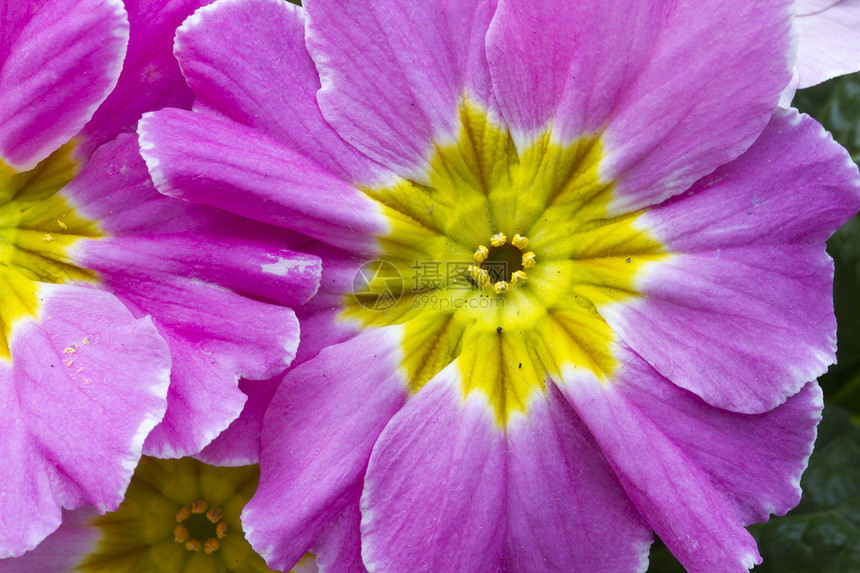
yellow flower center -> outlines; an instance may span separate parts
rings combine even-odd
[[[519,154],[508,132],[492,121],[484,111],[466,100],[460,107],[461,133],[455,143],[437,146],[421,182],[401,180],[391,186],[363,190],[377,201],[390,223],[390,233],[378,238],[382,253],[370,266],[386,272],[370,273],[364,287],[346,298],[342,317],[368,327],[403,325],[404,370],[414,393],[451,362],[457,361],[464,394],[483,392],[502,426],[517,412],[524,412],[533,393],[544,391],[547,380],[558,377],[564,367],[583,369],[606,381],[617,366],[611,350],[615,335],[597,311],[598,305],[622,302],[636,296],[635,277],[647,263],[667,256],[662,245],[637,225],[638,213],[610,218],[608,211],[614,184],[600,179],[597,168],[603,154],[599,136],[583,138],[562,146],[552,141],[548,133]]]
[[[95,238],[103,236],[95,224],[77,215],[74,210],[57,192],[74,178],[78,170],[78,164],[72,157],[75,143],[69,143],[41,162],[31,171],[18,173],[0,161],[0,356],[10,358],[9,338],[15,323],[23,317],[36,315],[38,309],[37,282],[54,283],[93,282],[98,280],[94,272],[76,266],[68,255],[69,248],[81,237]]]

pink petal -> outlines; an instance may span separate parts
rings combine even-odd
[[[326,348],[317,357],[290,370],[274,397],[264,419],[260,457],[261,479],[258,491],[242,513],[248,539],[272,568],[288,569],[327,532],[331,524],[355,498],[354,491],[362,478],[374,443],[392,415],[398,411],[406,399],[405,383],[398,369],[402,351],[399,347],[400,334],[397,326],[367,331],[347,342]]]
[[[505,436],[495,424],[493,411],[480,393],[473,393],[464,400],[459,385],[456,365],[452,364],[424,386],[388,424],[374,447],[364,484],[364,492],[361,498],[363,557],[368,569],[394,572],[437,571],[479,572],[500,570],[505,540]]]
[[[695,396],[675,387],[629,350],[621,347],[618,354],[624,366],[614,381],[602,382],[564,373],[563,392],[596,439],[630,497],[649,524],[690,573],[721,571],[744,572],[760,561],[755,542],[743,526],[766,518],[770,512],[784,513],[799,501],[799,479],[810,453],[822,407],[821,394],[814,384],[774,411],[759,415],[737,414],[709,406]]]
[[[94,503],[102,512],[117,508],[140,457],[144,439],[163,416],[171,361],[167,347],[149,319],[136,320],[116,298],[103,292],[72,285],[39,285],[41,311],[38,319],[24,319],[16,325],[11,338],[12,363],[2,366],[5,411],[0,419],[0,432],[4,436],[0,480],[0,540],[0,556],[18,555],[32,548],[60,524],[60,508],[72,509]]]
[[[487,39],[493,84],[505,118],[521,152],[539,132],[551,128],[554,140],[561,143],[601,134],[606,154],[600,166],[602,178],[615,183],[615,196],[608,208],[613,215],[659,202],[688,188],[691,183],[743,152],[760,133],[790,76],[790,44],[791,2],[732,0],[712,5],[703,19],[700,4],[691,1],[635,0],[620,3],[592,2],[569,3],[563,0],[524,2],[501,0]]]
[[[807,6],[811,0],[798,0],[798,13],[796,20],[799,37],[796,69],[799,77],[798,88],[805,88],[843,74],[853,73],[860,70],[860,0],[848,0],[828,1],[829,6]],[[809,8],[820,8],[813,12]],[[819,2],[812,0],[813,5]]]
[[[88,556],[98,550],[103,534],[93,523],[100,516],[94,507],[88,506],[72,511],[67,511],[63,513],[61,526],[44,540],[36,549],[16,558],[0,559],[0,573],[57,573],[75,570]]]
[[[655,236],[672,255],[663,261],[649,264],[635,286],[644,296],[628,304],[602,305],[598,310],[618,334],[664,376],[716,406],[747,413],[762,412],[775,407],[821,373],[835,360],[835,321],[831,304],[832,264],[824,249],[826,238],[860,208],[860,178],[846,151],[835,143],[814,120],[791,111],[779,111],[751,150],[696,184],[690,192],[642,216],[640,226]]]
[[[291,149],[250,128],[220,119],[210,118],[202,114],[170,109],[145,115],[139,126],[142,153],[156,187],[165,194],[225,209],[256,220],[294,229],[329,243],[356,249],[375,250],[373,236],[384,232],[388,224],[379,213],[379,206],[355,188],[332,175],[320,166]]]
[[[197,8],[212,0],[124,0],[130,27],[128,49],[117,85],[95,113],[80,135],[82,147],[77,150],[79,155],[89,156],[96,147],[115,138],[120,132],[132,132],[143,112],[169,107],[191,108],[193,96],[182,75],[173,53],[174,33],[183,20]]]
[[[527,414],[513,419],[507,429],[507,518],[508,526],[506,559],[508,571],[554,571],[625,572],[646,570],[652,537],[650,530],[623,489],[590,433],[557,390],[551,386],[547,396],[538,395],[531,401]]]
[[[295,355],[298,343],[298,324],[292,310],[262,300],[290,305],[303,303],[316,292],[320,270],[319,258],[284,249],[281,245],[281,232],[211,208],[195,206],[161,195],[153,187],[133,136],[123,135],[98,150],[81,174],[60,193],[113,235],[102,239],[81,241],[72,252],[77,264],[97,271],[109,287],[139,316],[150,314],[170,345],[174,363],[167,413],[162,424],[148,437],[147,452],[172,457],[197,453],[239,416],[246,397],[237,387],[238,378],[266,379],[282,372]]]
[[[0,36],[10,38],[5,42],[0,71],[0,157],[18,171],[26,171],[71,139],[85,124],[116,84],[125,55],[129,32],[126,13],[120,0],[49,0],[27,5],[32,12],[13,14],[13,18],[0,24]]]
[[[425,183],[422,167],[437,141],[452,141],[460,127],[456,107],[466,94],[491,111],[496,107],[491,92],[484,48],[484,38],[496,0],[482,0],[467,3],[439,0],[412,3],[344,2],[333,0],[314,0],[306,3],[309,16],[306,45],[320,72],[322,88],[317,97],[325,118],[344,139],[372,158],[405,177]]]
[[[280,0],[241,0],[214,4],[199,11],[177,31],[176,54],[188,83],[195,93],[195,111],[225,117],[252,128],[306,155],[337,176],[349,182],[370,184],[386,176],[387,171],[343,141],[324,119],[317,104],[316,94],[320,87],[319,74],[304,45],[305,25],[304,9]]]

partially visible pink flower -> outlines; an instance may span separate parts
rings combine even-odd
[[[239,514],[257,487],[259,471],[256,466],[230,468],[212,467],[191,459],[165,460],[143,457],[135,472],[123,501],[116,510],[101,516],[92,506],[65,512],[62,525],[36,549],[18,558],[0,559],[0,573],[154,573],[159,572],[216,573],[273,573],[245,539]],[[306,555],[290,573],[318,573],[318,568],[313,555]]]
[[[798,34],[798,54],[791,81],[782,94],[780,103],[784,108],[789,106],[797,89],[807,88],[838,76],[860,71],[860,0],[797,0],[795,22]]]
[[[0,33],[0,320],[0,546],[0,556],[18,555],[32,548],[60,524],[62,510],[93,504],[101,513],[117,507],[142,452],[175,457],[199,451],[240,414],[245,397],[237,387],[239,377],[266,379],[283,370],[292,360],[298,343],[298,323],[288,305],[301,303],[317,290],[319,259],[289,250],[290,236],[220,211],[167,198],[154,191],[131,131],[142,112],[167,106],[190,106],[192,97],[171,54],[174,29],[203,1],[128,1],[128,14],[120,0],[37,0],[4,4]]]

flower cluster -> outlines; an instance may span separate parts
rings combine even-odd
[[[762,560],[746,526],[794,508],[824,402],[815,379],[835,361],[835,322],[830,295],[833,273],[824,240],[860,208],[860,175],[848,155],[814,120],[789,107],[794,90],[860,68],[860,6],[852,1],[728,0],[633,0],[305,1],[305,7],[274,0],[29,0],[0,8],[0,230],[0,453],[0,571],[575,571],[644,572],[655,533],[690,572],[745,571]]]

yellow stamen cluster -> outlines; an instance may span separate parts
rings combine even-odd
[[[468,267],[471,279],[481,288],[492,288],[496,294],[501,294],[507,291],[511,285],[516,285],[524,283],[528,277],[522,269],[512,272],[510,282],[502,280],[492,283],[489,273],[479,265],[489,258],[490,249],[484,245],[479,245],[473,256],[478,265],[472,265]],[[528,247],[529,239],[516,233],[511,240],[511,245],[522,251]],[[530,251],[522,254],[521,265],[524,269],[535,267],[536,262],[534,252]],[[500,232],[491,236],[490,243],[492,247],[500,247],[506,244],[507,238],[505,234]]]
[[[194,552],[203,549],[205,553],[212,554],[220,548],[221,540],[225,538],[227,533],[227,524],[221,521],[223,513],[217,508],[210,508],[205,500],[199,500],[188,506],[183,506],[176,514],[176,520],[179,524],[173,530],[175,542],[185,544],[186,550]],[[211,537],[202,542],[197,539],[190,538],[189,528],[184,523],[193,515],[200,515],[205,513],[205,517],[211,524],[215,525],[215,537]]]

